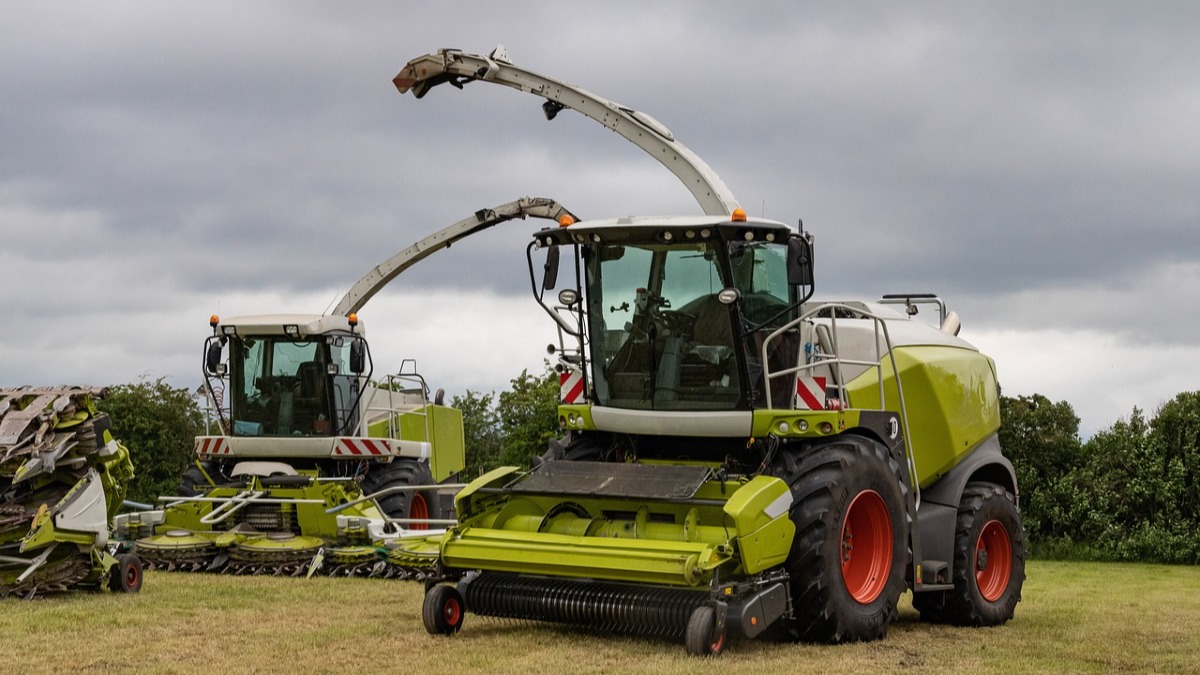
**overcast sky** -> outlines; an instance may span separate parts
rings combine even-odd
[[[372,266],[421,237],[479,210],[529,195],[555,198],[583,217],[700,213],[689,193],[666,169],[617,136],[574,112],[547,123],[536,98],[496,86],[439,87],[422,100],[398,94],[389,80],[412,58],[447,46],[484,54],[503,43],[514,62],[652,114],[718,172],[749,213],[804,226],[817,235],[818,293],[823,298],[870,299],[891,292],[938,292],[963,318],[962,336],[994,357],[1005,395],[1040,393],[1073,404],[1087,436],[1140,407],[1151,412],[1178,392],[1200,389],[1200,6],[1195,3],[894,3],[564,2],[545,3],[10,3],[0,20],[0,347],[0,385],[133,382],[143,375],[195,387],[210,313],[322,312]],[[411,357],[434,389],[500,391],[525,367],[539,371],[553,326],[529,297],[524,246],[540,222],[516,220],[436,255],[393,283],[362,311],[377,366],[393,371]]]

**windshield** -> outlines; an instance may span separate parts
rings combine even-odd
[[[233,340],[230,353],[232,398],[233,434],[241,436],[329,436],[352,418],[355,381],[349,370],[349,345],[354,338],[338,336],[312,337],[301,341],[280,336]]]
[[[687,245],[610,245],[594,249],[588,268],[589,310],[595,390],[600,404],[623,408],[678,410],[733,409],[741,397],[730,307],[717,301],[717,295],[726,285],[716,248],[719,242],[701,242]]]
[[[676,244],[610,244],[589,248],[587,264],[588,312],[594,390],[598,404],[619,408],[665,410],[731,410],[746,406],[744,401],[764,402],[760,348],[762,337],[793,317],[785,310],[792,302],[792,288],[787,284],[786,245],[764,242],[723,242],[714,240]],[[737,304],[723,304],[717,294],[731,286],[741,293]],[[743,387],[738,354],[739,342],[751,387]],[[740,311],[742,325],[734,329]]]
[[[763,375],[761,347],[768,335],[797,316],[795,311],[786,311],[795,301],[791,287],[788,283],[786,245],[762,242],[734,242],[729,245],[730,263],[735,285],[740,293],[745,335],[743,341],[755,407],[763,407],[766,403]],[[773,372],[796,366],[798,339],[793,335],[785,335],[771,343],[770,365]],[[777,377],[772,382],[774,400],[789,400],[790,379]]]

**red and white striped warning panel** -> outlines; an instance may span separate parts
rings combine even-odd
[[[383,456],[392,454],[389,444],[386,439],[366,438],[339,438],[335,444],[332,457],[370,457]]]
[[[194,439],[194,450],[196,454],[200,456],[227,455],[231,454],[231,449],[226,439],[220,436],[201,436]]]
[[[796,377],[796,409],[824,410],[826,406],[826,377]]]
[[[583,396],[583,377],[581,371],[572,370],[560,373],[560,395],[562,403],[571,404],[581,403]]]

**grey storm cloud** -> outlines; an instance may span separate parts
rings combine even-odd
[[[536,98],[480,83],[438,88],[421,101],[397,93],[389,81],[408,59],[446,46],[485,53],[501,42],[517,64],[572,82],[655,116],[719,172],[747,210],[815,231],[822,294],[860,297],[898,291],[938,291],[964,315],[965,325],[993,330],[1089,330],[1127,340],[1200,348],[1200,320],[1192,315],[1200,266],[1200,70],[1200,8],[1191,3],[924,3],[691,3],[391,4],[127,2],[101,5],[28,4],[6,8],[0,39],[0,300],[9,318],[55,328],[0,340],[0,374],[7,383],[89,378],[87,359],[63,356],[79,375],[19,356],[32,338],[50,355],[72,349],[71,336],[91,343],[76,352],[104,354],[94,339],[122,317],[159,321],[178,306],[244,293],[335,296],[374,264],[420,237],[480,209],[527,195],[554,197],[585,217],[698,211],[686,190],[659,165],[597,124],[571,113],[547,123]],[[387,293],[528,293],[523,248],[536,223],[506,224],[414,268]],[[168,368],[125,357],[102,358],[128,380],[155,369],[188,377],[203,333],[179,327],[180,344],[124,347],[127,352],[160,354]]]

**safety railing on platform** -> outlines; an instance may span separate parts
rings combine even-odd
[[[893,345],[887,324],[887,318],[858,307],[843,303],[825,303],[806,311],[798,318],[783,325],[768,335],[763,341],[760,354],[768,409],[775,409],[771,385],[773,379],[791,376],[797,378],[825,369],[831,375],[840,405],[844,407],[849,404],[846,388],[847,381],[846,370],[848,366],[862,369],[863,373],[874,372],[878,390],[879,410],[886,410],[887,400],[885,389],[884,357],[893,354]],[[845,357],[842,353],[838,325],[839,321],[871,321],[874,359]],[[888,359],[892,376],[896,385],[898,411],[903,424],[905,457],[911,487],[917,504],[921,502],[911,438],[908,434],[909,422],[899,368],[894,357]],[[769,357],[770,347],[785,335],[793,334],[799,329],[803,349],[798,350],[797,365],[776,371],[772,370]],[[789,398],[787,409],[797,409],[794,392]]]
[[[382,418],[386,419],[387,438],[396,439],[401,437],[400,430],[401,420],[406,416],[415,416],[420,418],[424,431],[424,441],[432,443],[432,420],[426,411],[429,404],[428,395],[428,385],[422,376],[416,372],[416,362],[412,359],[404,359],[397,374],[387,374],[384,387],[374,387],[364,408],[365,412],[358,435],[366,436],[369,426]],[[419,404],[414,404],[408,397],[414,395],[419,396]],[[386,395],[382,405],[379,402],[380,394]],[[407,366],[412,366],[412,372],[404,372]]]

